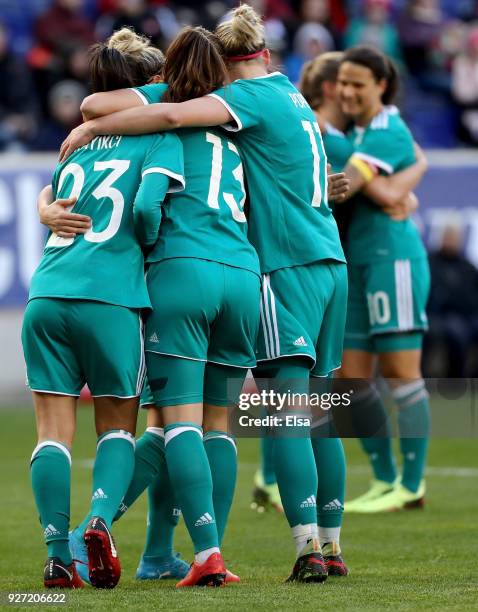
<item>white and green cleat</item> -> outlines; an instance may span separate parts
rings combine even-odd
[[[370,489],[362,495],[344,504],[344,512],[361,512],[362,506],[382,497],[383,496],[392,492],[398,483],[398,478],[394,483],[373,479],[371,483]]]
[[[384,494],[377,498],[364,503],[355,509],[354,512],[366,514],[399,511],[399,510],[422,509],[425,504],[425,496],[426,488],[424,479],[415,493],[411,491],[399,483],[389,492]]]
[[[283,507],[277,483],[271,484],[269,485],[265,484],[261,470],[260,469],[255,473],[254,480],[254,488],[252,494],[252,501],[250,507],[259,513],[263,513],[271,507],[279,512],[283,512]]]

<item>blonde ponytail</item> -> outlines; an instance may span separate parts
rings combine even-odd
[[[93,45],[90,49],[90,77],[93,92],[108,91],[128,87],[134,87],[146,84],[155,76],[161,74],[164,66],[165,58],[162,52],[153,46],[147,38],[136,34],[132,29],[124,28],[112,34],[106,42]]]
[[[237,8],[232,11],[231,18],[218,26],[216,32],[224,50],[226,57],[252,54],[265,48],[265,32],[261,17],[256,12],[252,7],[246,4],[242,4]]]

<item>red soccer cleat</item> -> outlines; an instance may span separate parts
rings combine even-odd
[[[92,585],[97,588],[114,588],[120,579],[121,573],[121,567],[114,542],[113,538],[104,520],[99,517],[93,517],[88,524],[84,534],[84,538],[88,553],[89,578]]]
[[[73,563],[67,567],[58,557],[51,557],[47,559],[44,569],[44,586],[47,588],[63,588],[72,589],[83,588],[84,585],[76,570],[75,564]]]
[[[327,578],[328,574],[327,567],[321,553],[317,552],[311,552],[298,558],[289,577],[286,582],[319,583],[324,582]]]
[[[225,582],[226,584],[239,583],[241,580],[239,576],[234,574],[230,570],[226,569],[226,573]]]
[[[226,569],[222,557],[220,553],[212,553],[204,563],[200,564],[193,562],[186,577],[176,584],[177,588],[185,587],[202,586],[219,587],[224,586],[226,579]]]

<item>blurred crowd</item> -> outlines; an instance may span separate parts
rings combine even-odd
[[[249,0],[265,17],[268,45],[272,51],[274,64],[297,83],[303,62],[322,52],[367,43],[379,47],[396,61],[402,71],[404,90],[401,101],[402,109],[418,141],[425,146],[453,147],[463,143],[478,145],[478,0]],[[104,39],[121,26],[128,25],[152,38],[164,50],[184,24],[200,24],[212,29],[238,1],[232,0],[190,1],[144,0],[0,0],[0,115],[0,150],[22,149],[35,151],[56,150],[69,129],[80,121],[78,113],[79,102],[88,91],[87,47],[95,41]]]

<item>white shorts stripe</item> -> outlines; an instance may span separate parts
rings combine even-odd
[[[136,385],[136,393],[139,395],[141,392],[144,384],[144,380],[146,371],[145,362],[144,342],[143,325],[141,315],[138,315],[139,321],[140,350],[140,360],[137,378]]]
[[[269,334],[268,336],[269,340],[269,349],[271,357],[269,358],[273,359],[277,357],[275,353],[274,348],[273,336],[271,318],[269,310],[269,304],[267,286],[268,275],[264,275],[263,280],[263,291],[264,305],[265,317]]]
[[[411,268],[409,260],[398,260],[394,262],[395,274],[395,284],[397,305],[398,325],[399,330],[409,330],[413,329],[413,301],[411,275]]]
[[[260,318],[262,326],[264,338],[264,342],[265,346],[267,359],[271,359],[270,351],[269,346],[269,342],[267,332],[267,328],[265,319],[264,304],[264,297],[262,293],[260,303]]]
[[[271,315],[272,319],[273,329],[273,342],[275,350],[275,356],[279,357],[281,352],[280,347],[280,339],[278,330],[277,315],[276,308],[275,297],[270,285],[270,277],[268,274],[265,279],[266,286],[269,292],[270,296]]]

